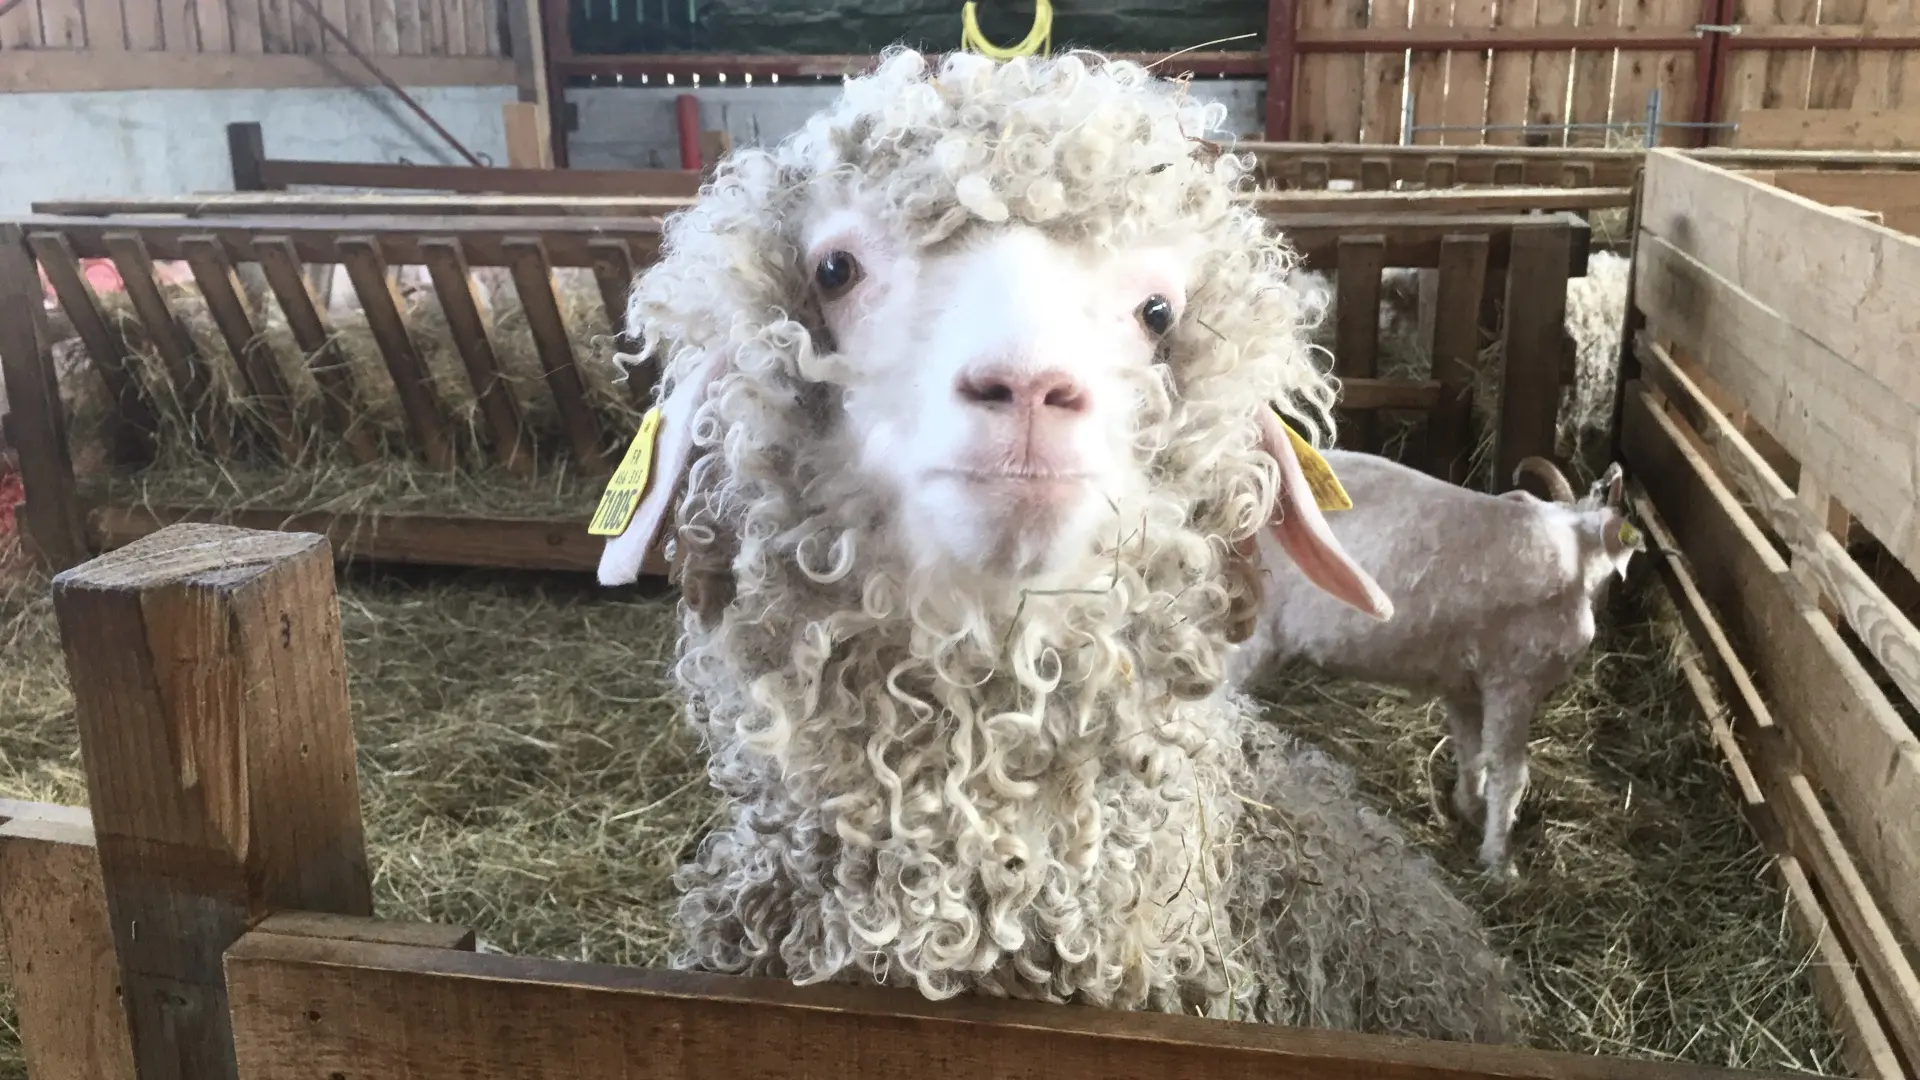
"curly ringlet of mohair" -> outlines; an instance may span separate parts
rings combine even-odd
[[[1248,584],[1228,563],[1272,502],[1278,470],[1258,447],[1251,403],[1271,399],[1325,441],[1333,388],[1308,358],[1300,305],[1284,280],[1297,257],[1234,197],[1252,162],[1200,143],[1226,116],[1137,65],[1081,53],[1008,62],[893,50],[802,130],[774,147],[734,152],[692,206],[668,221],[661,259],[634,288],[628,326],[674,384],[718,353],[728,365],[694,420],[698,447],[671,545],[686,599],[677,674],[726,814],[679,874],[676,965],[789,979],[910,985],[931,998],[974,993],[1478,1040],[1511,1035],[1504,969],[1471,912],[1388,822],[1362,806],[1344,769],[1263,727],[1249,703],[1220,689],[1229,624]],[[1174,228],[1205,242],[1186,312],[1141,390],[1137,464],[1154,480],[1140,504],[1116,507],[1130,527],[1069,574],[1087,587],[1042,595],[981,586],[962,574],[907,574],[891,529],[892,501],[854,474],[832,344],[812,293],[797,231],[815,199],[864,207],[920,249],[1002,222],[1026,222],[1065,242],[1120,245]]]

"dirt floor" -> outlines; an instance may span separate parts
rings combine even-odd
[[[359,751],[360,780],[380,914],[472,924],[490,949],[628,964],[657,964],[665,955],[672,872],[715,816],[695,741],[679,721],[667,671],[677,626],[671,595],[607,594],[583,578],[352,571],[341,576],[340,604]],[[1276,674],[1262,689],[1273,719],[1318,740],[1361,771],[1363,791],[1431,848],[1523,971],[1535,1044],[1593,1053],[1763,1067],[1838,1070],[1831,1033],[1815,1004],[1766,858],[1735,814],[1718,756],[1673,672],[1670,616],[1642,595],[1625,597],[1584,668],[1533,729],[1533,784],[1515,843],[1525,876],[1515,885],[1488,884],[1474,873],[1471,844],[1443,810],[1452,768],[1439,709],[1386,688],[1323,679],[1302,668]],[[31,577],[0,593],[0,794],[81,804],[87,795],[47,582]],[[24,1076],[12,1030],[0,1032],[0,1077]]]

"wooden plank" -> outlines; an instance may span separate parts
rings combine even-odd
[[[1386,253],[1383,236],[1346,236],[1339,241],[1336,276],[1337,316],[1334,373],[1343,380],[1351,378],[1373,379],[1377,376],[1381,278]],[[1342,447],[1377,453],[1378,433],[1376,418],[1371,413],[1348,414],[1342,422],[1347,432]]]
[[[1414,127],[1421,128],[1441,124],[1446,104],[1447,74],[1449,58],[1447,53],[1421,51],[1412,54],[1408,76],[1412,86]],[[1412,27],[1447,27],[1452,19],[1453,0],[1413,0]],[[1421,145],[1437,145],[1443,142],[1440,131],[1416,131],[1410,142]]]
[[[161,49],[161,0],[122,0],[129,51],[135,55],[102,57],[92,62],[101,72],[118,65],[136,63],[151,56],[164,55],[148,51]],[[33,57],[16,54],[11,57],[0,56],[0,72],[6,72],[8,68],[21,65],[32,66]],[[71,70],[76,58],[64,58],[60,66],[65,70]],[[75,89],[31,81],[28,85],[46,85],[48,89]],[[196,58],[172,57],[173,62],[178,63]],[[0,87],[9,80],[0,75]]]
[[[1454,484],[1466,482],[1474,441],[1472,433],[1472,399],[1481,342],[1479,316],[1487,274],[1489,242],[1485,236],[1450,236],[1444,242],[1440,261],[1432,353],[1434,377],[1444,389],[1429,420],[1428,439],[1432,460],[1429,472]]]
[[[459,352],[471,382],[481,414],[491,435],[491,448],[497,463],[518,475],[531,475],[534,457],[526,436],[521,406],[504,377],[473,295],[469,268],[456,239],[423,240],[423,253],[454,345]]]
[[[1860,73],[1860,53],[1852,50],[1817,50],[1811,64],[1808,104],[1810,109],[1848,109],[1854,106]],[[1818,22],[1823,25],[1837,27],[1858,27],[1866,17],[1866,0],[1821,0],[1818,10]]]
[[[465,36],[466,54],[476,56],[499,56],[499,50],[494,43],[498,33],[496,25],[496,5],[490,0],[464,0],[463,11],[466,22]]]
[[[1294,118],[1297,138],[1304,142],[1360,142],[1364,93],[1364,58],[1358,54],[1342,55],[1318,54],[1299,57]],[[1368,6],[1366,0],[1299,0],[1297,25],[1302,29],[1338,30],[1351,29],[1366,25]]]
[[[394,4],[399,53],[408,57],[418,57],[424,52],[420,10],[421,0],[394,0]]]
[[[1797,501],[1806,510],[1820,519],[1828,533],[1843,545],[1850,530],[1851,518],[1839,504],[1830,498],[1812,470],[1802,470],[1797,487]],[[1816,561],[1804,554],[1796,552],[1789,557],[1795,580],[1800,583],[1807,595],[1816,598],[1823,615],[1836,624],[1840,616],[1834,601],[1820,586]]]
[[[1487,52],[1467,49],[1449,53],[1447,100],[1442,113],[1443,122],[1450,126],[1476,126],[1485,123],[1487,86],[1489,80],[1490,56]],[[1483,32],[1494,25],[1495,0],[1454,0],[1452,26],[1458,30]],[[1446,131],[1444,143],[1457,146],[1478,146],[1485,140],[1483,131]]]
[[[310,3],[324,15],[326,20],[337,30],[345,32],[348,21],[348,9],[355,0],[294,0],[300,6]],[[322,23],[319,28],[320,51],[341,58],[344,64],[353,63],[349,56],[345,43]]]
[[[400,52],[399,30],[395,0],[369,0],[371,31],[375,51],[386,57],[398,56]]]
[[[189,89],[267,89],[293,87],[379,87],[359,64],[309,55],[257,55],[159,51],[96,55],[22,49],[0,53],[0,92],[91,92],[117,90]],[[499,58],[396,57],[380,59],[381,67],[404,86],[493,86],[513,84],[512,62]],[[318,27],[302,12],[295,11],[289,30],[296,49],[304,42],[311,52]],[[139,23],[155,0],[126,0],[130,40],[140,40],[148,29]]]
[[[1804,198],[1662,152],[1649,157],[1640,273],[1636,278],[1636,302],[1664,338],[1677,340],[1699,356],[1702,363],[1798,461],[1815,470],[1834,495],[1909,567],[1920,566],[1920,510],[1915,475],[1920,447],[1920,316],[1904,298],[1920,288],[1920,240],[1832,212]]]
[[[265,171],[274,187],[298,185],[432,190],[486,194],[669,196],[689,198],[698,193],[699,171],[658,169],[607,170],[474,168],[467,166],[442,166],[336,162],[274,159],[267,161]]]
[[[265,51],[263,8],[262,0],[227,0],[233,52],[243,54],[258,54]]]
[[[385,920],[317,912],[283,911],[270,915],[253,928],[254,932],[304,938],[314,938],[422,948],[473,951],[478,943],[475,932],[470,927],[438,923]]]
[[[45,48],[55,50],[78,50],[87,48],[87,30],[81,0],[39,0],[42,42]],[[96,0],[96,6],[101,6],[100,0]]]
[[[921,1080],[935,1061],[938,1075],[955,1080],[1015,1076],[1141,1080],[1195,1075],[1226,1080],[1312,1076],[1320,1080],[1480,1080],[1491,1077],[1567,1080],[1726,1080],[1766,1076],[1698,1066],[1205,1020],[1193,1017],[977,998],[930,1002],[916,994],[837,985],[794,987],[785,982],[256,934],[243,939],[227,954],[238,1055],[246,1075],[261,1080],[324,1074],[337,1063],[392,1072],[402,1063],[411,1080],[483,1075],[575,1080],[725,1077],[747,1080],[836,1075],[875,1080]],[[366,1008],[368,1000],[404,1002],[403,1009]],[[610,1032],[634,1033],[626,1045]]]
[[[294,0],[260,0],[261,8],[263,51],[269,54],[291,53],[295,47],[293,28],[293,8],[298,7]]]
[[[98,856],[90,819],[81,809],[82,822],[67,820],[67,813],[78,808],[50,807],[56,813],[13,816],[0,828],[0,917],[4,926],[20,1043],[28,1073],[36,1080],[134,1080],[131,1047]]]
[[[1536,54],[1533,64],[1525,119],[1534,124],[1557,125],[1567,122],[1567,99],[1574,55],[1570,50],[1547,50]],[[1566,28],[1574,23],[1577,5],[1573,0],[1538,0],[1537,21],[1542,28]],[[1559,141],[1549,136],[1549,142]]]
[[[112,550],[178,522],[224,523],[251,529],[278,529],[319,533],[329,538],[338,561],[592,573],[598,564],[604,541],[588,534],[586,517],[576,521],[484,518],[402,514],[388,515],[337,514],[293,508],[225,512],[193,507],[102,506],[88,514],[88,535],[95,549]],[[668,566],[658,550],[649,555],[641,573],[664,577]]]
[[[147,338],[163,362],[175,395],[197,438],[222,456],[232,453],[233,418],[217,397],[206,359],[201,356],[157,283],[152,257],[139,233],[107,231],[100,238],[101,249],[114,263],[123,282],[128,300],[143,325]]]
[[[116,461],[125,465],[152,459],[157,422],[126,355],[123,338],[108,327],[97,300],[64,236],[58,233],[36,233],[28,237],[29,245],[54,291],[59,303],[86,349],[91,366],[98,372],[115,406],[111,437]]]
[[[84,46],[95,54],[122,54],[128,49],[127,14],[121,3],[114,0],[83,0],[75,6],[84,12]]]
[[[289,390],[267,340],[256,331],[253,319],[242,296],[234,269],[220,245],[212,237],[185,237],[182,242],[184,254],[210,314],[233,357],[244,386],[286,462],[300,460],[304,443],[295,422]]]
[[[1407,58],[1402,52],[1367,54],[1363,61],[1362,85],[1364,89],[1363,107],[1357,138],[1361,141],[1378,144],[1397,144],[1401,141],[1402,101],[1407,75]],[[1367,13],[1367,26],[1403,28],[1409,24],[1411,0],[1373,0]]]
[[[542,241],[532,236],[506,239],[503,244],[528,326],[545,370],[547,387],[554,397],[577,466],[588,476],[611,471],[603,449],[601,426],[587,399],[568,333],[553,291],[551,265]]]
[[[39,276],[20,225],[0,222],[0,378],[4,379],[9,403],[8,440],[17,454],[20,474],[26,490],[26,502],[19,512],[30,540],[43,561],[58,571],[84,558],[84,535],[51,347]]]
[[[1513,255],[1507,272],[1506,325],[1499,402],[1499,433],[1495,451],[1495,476],[1500,483],[1511,477],[1520,461],[1527,456],[1554,457],[1557,415],[1569,345],[1564,327],[1567,286],[1567,251],[1573,240],[1565,225],[1540,225],[1516,229],[1513,238]]]
[[[442,55],[455,56],[466,55],[469,51],[466,39],[468,22],[463,6],[462,0],[441,0],[442,18],[445,36],[445,45],[442,51]]]
[[[341,439],[355,463],[367,464],[380,459],[382,451],[372,429],[364,423],[359,396],[352,379],[350,362],[341,350],[324,315],[318,308],[293,243],[285,237],[260,237],[252,248],[291,332],[320,391],[323,416],[329,430]]]
[[[1881,213],[1883,225],[1910,234],[1920,233],[1920,177],[1910,173],[1873,171],[1849,172],[1805,170],[1772,171],[1764,182],[1833,208],[1855,208]]]
[[[23,0],[19,4],[8,9],[4,15],[0,15],[0,49],[38,50],[44,47],[40,0]]]
[[[192,9],[193,28],[200,50],[207,53],[229,53],[233,51],[232,28],[228,7],[228,0],[193,0]]]
[[[1246,196],[1248,202],[1261,214],[1278,219],[1306,213],[1508,214],[1535,211],[1586,211],[1629,206],[1631,191],[1626,187],[1593,187],[1569,188],[1522,187],[1426,190],[1372,191],[1271,191]]]
[[[1910,108],[1857,111],[1830,109],[1761,108],[1745,110],[1738,115],[1739,127],[1734,136],[1735,145],[1745,148],[1789,149],[1920,150],[1920,115]]]
[[[1571,105],[1568,120],[1573,123],[1597,123],[1609,121],[1611,117],[1612,85],[1617,50],[1610,48],[1590,48],[1576,51],[1573,63]],[[1621,0],[1584,0],[1579,5],[1577,22],[1580,27],[1613,28],[1618,24],[1623,8]]]
[[[182,524],[57,576],[52,589],[73,690],[100,860],[140,1077],[236,1077],[221,954],[256,918],[277,907],[371,915],[372,900],[359,806],[354,745],[330,550],[321,536]]]
[[[396,390],[410,441],[430,467],[440,470],[454,469],[458,461],[445,417],[445,412],[428,367],[412,341],[376,240],[372,236],[342,236],[338,242],[342,264],[351,278],[369,327]]]
[[[337,21],[335,25],[345,32],[348,41],[364,53],[373,49],[375,45],[373,14],[373,0],[344,0],[343,21]]]
[[[1768,108],[1805,108],[1810,88],[1812,51],[1807,49],[1768,50],[1766,57],[1766,82],[1761,97],[1761,106]],[[1816,0],[1774,0],[1772,25],[1791,28],[1806,28],[1815,23],[1818,7]]]
[[[1920,813],[1920,747],[1834,629],[1789,591],[1786,566],[1706,462],[1651,400],[1630,394],[1623,437],[1630,467],[1648,490],[1681,542],[1702,593],[1721,619],[1747,667],[1833,805],[1849,846],[1858,854],[1874,899],[1910,936],[1920,924],[1920,890],[1913,887],[1920,864],[1920,835],[1910,825]]]
[[[1382,409],[1423,411],[1431,409],[1440,400],[1441,386],[1437,381],[1429,380],[1356,378],[1342,380],[1337,397],[1338,408],[1357,412]]]
[[[160,16],[160,44],[167,52],[179,55],[190,55],[199,53],[198,30],[195,14],[196,0],[159,0]]]
[[[1885,50],[1871,50],[1857,55],[1858,74],[1855,92],[1850,104],[1852,108],[1863,110],[1879,110],[1902,104],[1905,78],[1904,54]],[[1876,27],[1896,26],[1908,20],[1908,5],[1906,0],[1866,0],[1863,7],[1863,24]]]
[[[545,114],[535,104],[518,101],[506,103],[502,106],[510,166],[515,168],[548,169],[553,168],[551,140]]]
[[[1486,122],[1491,125],[1518,125],[1529,121],[1529,95],[1534,65],[1546,59],[1548,54],[1516,50],[1496,52],[1491,59],[1487,97]],[[1533,28],[1540,17],[1541,0],[1520,0],[1498,4],[1496,26],[1503,28]],[[1522,133],[1517,130],[1490,130],[1485,133],[1485,142],[1490,145],[1523,145]],[[1557,6],[1562,0],[1546,0],[1549,7]]]

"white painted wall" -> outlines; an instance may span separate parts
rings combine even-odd
[[[812,113],[833,101],[840,91],[837,82],[793,85],[609,86],[568,88],[567,99],[579,109],[579,128],[568,135],[570,164],[577,168],[680,168],[675,100],[682,93],[693,92],[700,102],[703,130],[728,130],[736,146],[771,144],[798,129]],[[1195,79],[1191,85],[1195,98],[1223,101],[1229,109],[1228,129],[1246,137],[1259,138],[1264,127],[1264,79]]]
[[[233,190],[225,125],[245,121],[261,122],[268,157],[369,162],[462,163],[457,154],[396,97],[382,88],[125,91],[57,93],[0,93],[0,214],[23,214],[35,199],[158,196]],[[501,105],[516,99],[512,86],[423,87],[409,91],[421,105],[471,150],[503,166],[507,159]]]

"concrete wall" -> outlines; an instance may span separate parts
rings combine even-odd
[[[579,128],[569,135],[570,164],[577,168],[679,168],[679,153],[674,101],[688,87],[648,86],[607,87],[569,88],[567,98],[579,111]],[[773,143],[800,127],[811,114],[832,101],[840,90],[837,82],[796,85],[704,85],[693,91],[700,102],[703,129],[729,131],[736,146]],[[1264,127],[1264,79],[1196,79],[1191,86],[1195,97],[1225,102],[1229,111],[1228,128],[1247,137],[1259,137]]]
[[[261,123],[269,157],[338,160],[459,164],[460,158],[410,110],[385,89],[195,90],[0,94],[0,214],[24,214],[34,199],[174,195],[233,189],[224,125],[253,120]],[[424,87],[409,92],[470,150],[504,166],[506,153],[501,106],[516,97],[512,86]]]

